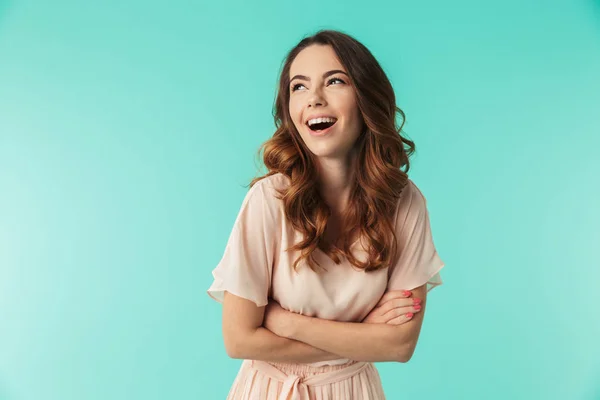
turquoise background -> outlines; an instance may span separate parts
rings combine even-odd
[[[221,336],[221,307],[205,294],[246,191],[243,186],[255,175],[257,147],[273,133],[272,107],[279,68],[286,52],[304,36],[326,27],[346,31],[368,46],[388,73],[407,118],[405,131],[418,145],[410,175],[427,197],[436,246],[447,265],[443,272],[445,285],[432,291],[418,349],[409,364],[377,363],[389,399],[600,399],[600,264],[597,253],[600,242],[600,3],[596,1],[389,1],[227,2],[65,1],[41,2],[0,0],[0,400],[224,399],[242,361],[227,358]]]

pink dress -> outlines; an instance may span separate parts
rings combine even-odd
[[[214,280],[207,292],[214,299],[222,303],[224,290],[252,301],[259,307],[267,305],[270,296],[285,309],[308,316],[345,322],[360,322],[374,307],[387,290],[414,289],[426,283],[428,291],[442,283],[440,271],[444,265],[434,246],[425,197],[410,178],[399,199],[394,221],[398,243],[399,255],[392,267],[368,273],[356,269],[345,259],[338,266],[320,250],[315,250],[314,257],[326,270],[312,271],[307,265],[299,264],[296,273],[291,266],[299,253],[283,251],[302,237],[286,220],[282,201],[276,198],[276,189],[287,187],[289,179],[282,174],[275,174],[256,183],[246,194],[228,240],[222,259],[212,272]],[[309,364],[275,363],[245,359],[228,395],[229,400],[274,400],[291,399],[306,400],[361,399],[380,400],[385,398],[377,370],[373,364],[342,359]],[[366,254],[359,239],[351,246],[355,256],[364,259]]]

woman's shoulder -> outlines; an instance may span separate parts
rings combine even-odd
[[[290,179],[282,173],[278,172],[271,175],[266,176],[258,182],[262,182],[262,184],[274,189],[284,189],[290,186]]]
[[[426,198],[421,190],[413,180],[408,179],[399,197],[395,217],[397,223],[404,221],[412,216],[419,215],[423,213],[427,206]]]
[[[252,190],[256,187],[260,188],[266,198],[273,201],[278,200],[279,196],[279,192],[288,188],[290,184],[290,180],[287,176],[279,172],[274,174],[266,176],[257,181],[251,189]]]
[[[401,193],[400,198],[403,202],[408,202],[410,203],[415,202],[419,203],[420,202],[425,202],[425,197],[423,193],[415,182],[409,178],[407,178],[407,182]]]
[[[278,214],[282,206],[282,202],[280,192],[281,190],[285,190],[289,185],[289,179],[284,175],[280,173],[270,175],[266,176],[255,182],[248,191],[247,196],[249,198],[253,198],[255,202],[261,202],[262,206],[268,208],[272,214]]]

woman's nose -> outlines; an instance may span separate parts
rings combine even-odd
[[[317,105],[319,105],[323,106],[325,102],[324,98],[322,96],[319,92],[315,91],[316,92],[312,92],[310,96],[309,95],[308,104],[309,106],[314,107]]]

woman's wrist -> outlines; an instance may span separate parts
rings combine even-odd
[[[286,337],[290,339],[299,340],[301,335],[306,329],[307,324],[310,323],[312,318],[307,316],[295,313],[290,312],[289,318],[290,318]]]

